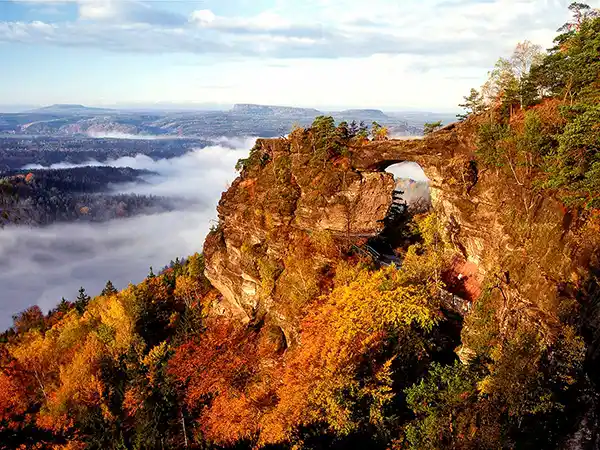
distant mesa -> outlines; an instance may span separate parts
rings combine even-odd
[[[29,111],[31,113],[63,114],[88,114],[111,113],[115,113],[118,111],[111,109],[103,108],[87,107],[83,105],[77,104],[55,104],[48,106]]]
[[[384,120],[389,118],[383,111],[376,109],[348,109],[334,114],[338,116],[346,117],[367,118],[371,120],[375,120],[377,119]]]
[[[235,104],[231,110],[231,114],[240,115],[267,116],[306,117],[314,118],[325,113],[313,108],[305,108],[269,105],[249,104]],[[370,121],[377,120],[384,121],[390,119],[383,111],[376,109],[349,109],[343,111],[328,113],[341,120],[346,119],[366,120]]]
[[[299,115],[308,116],[317,116],[322,114],[319,110],[311,108],[288,107],[284,106],[258,105],[259,104],[235,104],[230,112],[237,114],[270,115],[278,115],[295,116]]]

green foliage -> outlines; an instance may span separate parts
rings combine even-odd
[[[558,130],[547,130],[548,126],[553,124],[544,124],[538,113],[534,110],[530,110],[525,113],[524,130],[518,137],[517,143],[520,152],[532,155],[538,161],[552,152],[556,145],[556,141],[554,132]]]
[[[424,126],[424,135],[427,135],[432,133],[436,131],[442,127],[442,122],[440,121],[436,121],[438,122],[425,123]]]
[[[317,116],[314,120],[310,128],[322,146],[328,143],[326,142],[335,136],[336,132],[335,119],[331,116]]]
[[[499,143],[510,135],[510,128],[505,124],[493,122],[486,122],[481,124],[478,130],[477,155],[484,164],[497,167],[503,167],[506,163],[505,154]]]
[[[518,183],[539,186],[556,190],[565,202],[572,205],[593,208],[600,206],[600,171],[599,142],[600,60],[597,55],[600,44],[600,14],[585,4],[573,3],[570,8],[574,18],[562,27],[553,47],[544,56],[537,47],[527,41],[519,44],[510,59],[500,58],[483,89],[485,100],[474,88],[462,106],[468,111],[462,118],[488,110],[489,120],[479,126],[478,155],[484,165],[509,169]],[[543,111],[549,101],[563,103],[563,115],[561,119],[546,115],[542,116],[538,111]],[[541,109],[523,110],[524,123],[522,129],[511,122],[517,110],[539,105]]]
[[[102,296],[114,295],[115,294],[118,292],[110,280],[108,280],[106,284],[101,293]]]
[[[477,393],[476,384],[479,379],[479,375],[469,367],[457,361],[453,365],[443,366],[437,363],[432,363],[427,377],[406,390],[406,399],[408,407],[414,411],[416,419],[407,425],[404,431],[409,448],[417,450],[425,449],[454,448],[459,446],[459,434],[469,433],[474,417],[469,410],[477,399]]]
[[[406,390],[408,406],[414,411],[416,418],[404,428],[404,437],[410,449],[460,448],[484,448],[513,447],[516,442],[536,448],[554,448],[569,427],[569,419],[564,417],[565,399],[572,402],[575,382],[580,376],[584,354],[582,341],[567,327],[554,348],[547,349],[535,332],[522,327],[512,337],[496,341],[496,334],[488,344],[487,357],[477,356],[472,363],[464,364],[457,361],[452,365],[443,366],[435,363],[430,366],[428,375],[421,381]],[[469,334],[479,333],[481,328],[471,328]],[[486,338],[481,336],[482,343]],[[470,326],[478,326],[472,322]]]
[[[572,201],[579,201],[584,202],[591,207],[596,207],[600,206],[600,138],[600,106],[594,105],[581,105],[577,107],[569,108],[566,113],[568,120],[563,132],[558,138],[558,146],[547,158],[552,160],[552,164],[548,164],[550,175],[547,185],[554,188],[565,188],[569,191],[568,198]]]
[[[79,290],[78,295],[74,304],[75,309],[81,314],[84,312],[88,304],[91,299],[87,294],[84,288],[82,286]]]
[[[269,160],[269,156],[263,152],[262,148],[258,142],[257,142],[250,152],[248,158],[242,158],[238,160],[235,167],[236,171],[241,172],[246,169],[250,169],[256,167],[264,167]]]
[[[462,121],[466,119],[470,114],[477,114],[481,113],[484,109],[483,98],[479,91],[475,89],[471,89],[470,94],[464,97],[464,103],[458,105],[465,110],[465,112],[456,116]]]

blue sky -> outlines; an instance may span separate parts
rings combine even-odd
[[[344,106],[375,107],[389,110],[409,108],[453,110],[470,88],[480,86],[497,58],[508,55],[517,42],[527,39],[549,48],[557,28],[568,19],[567,0],[277,0],[0,0],[0,105],[38,105],[56,103],[81,103],[89,105],[127,105],[166,102],[192,104],[206,102],[228,104],[246,102],[324,107]]]

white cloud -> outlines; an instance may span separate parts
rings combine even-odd
[[[284,58],[310,58],[365,57],[377,54],[409,54],[431,59],[443,55],[452,55],[458,61],[466,56],[488,61],[490,52],[497,56],[520,40],[533,37],[549,45],[555,30],[567,17],[566,6],[541,0],[500,0],[480,2],[423,2],[418,5],[380,0],[372,0],[369,5],[356,1],[328,2],[313,0],[300,8],[285,2],[276,10],[266,10],[252,16],[219,16],[209,9],[195,10],[187,17],[164,10],[159,10],[149,3],[118,0],[57,0],[79,4],[80,19],[87,19],[86,23],[72,22],[52,25],[53,36],[38,28],[41,22],[0,22],[0,41],[39,43],[68,46],[91,46],[115,51],[192,53],[201,54],[212,53]],[[306,8],[311,8],[312,16],[306,13]],[[52,0],[36,0],[47,3]]]
[[[216,18],[215,14],[212,11],[204,9],[206,10],[197,10],[192,12],[190,20],[193,22],[196,22],[201,25],[208,25],[212,23]]]
[[[115,60],[123,59],[122,54],[138,54],[140,61],[151,61],[145,55],[157,55],[167,61],[180,58],[191,70],[169,66],[128,71],[137,81],[122,89],[129,100],[155,100],[281,103],[311,105],[354,103],[377,107],[456,105],[467,90],[481,83],[499,56],[507,56],[518,42],[527,39],[546,47],[550,47],[557,28],[568,19],[568,1],[528,0],[435,0],[409,1],[371,0],[367,3],[356,0],[278,0],[268,9],[260,9],[260,0],[252,3],[255,13],[248,15],[246,1],[234,0],[227,3],[229,14],[211,7],[211,1],[204,2],[205,9],[192,10],[196,4],[187,5],[188,12],[168,11],[169,3],[113,0],[109,3],[98,0],[62,0],[80,5],[80,18],[69,22],[0,22],[0,42],[75,48],[88,48],[117,53]],[[114,99],[129,75],[123,74],[112,79]],[[216,92],[201,86],[225,84],[231,87]],[[276,69],[275,64],[285,64],[287,68]],[[35,0],[47,3],[52,0]]]

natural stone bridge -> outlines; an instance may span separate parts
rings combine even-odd
[[[315,161],[315,151],[309,139],[258,139],[255,155],[258,160],[246,167],[223,196],[218,207],[220,223],[218,229],[207,237],[204,250],[207,277],[224,296],[215,309],[245,322],[260,319],[270,320],[282,328],[288,342],[293,342],[301,312],[295,309],[291,297],[306,290],[313,299],[319,294],[318,287],[306,284],[306,280],[322,276],[339,262],[339,254],[327,247],[325,237],[350,240],[358,236],[376,236],[379,232],[392,200],[394,177],[384,170],[392,164],[409,161],[418,163],[431,181],[432,204],[440,221],[444,240],[474,266],[478,277],[485,277],[497,286],[494,296],[502,292],[505,305],[499,313],[499,321],[518,312],[533,321],[542,317],[551,342],[553,313],[547,306],[557,303],[557,280],[569,280],[584,277],[580,269],[588,266],[589,255],[581,249],[562,205],[551,197],[544,197],[515,183],[510,174],[491,168],[479,171],[474,156],[476,135],[470,122],[457,125],[451,125],[423,139],[371,142],[353,148],[349,159]],[[499,273],[510,273],[510,278],[498,278]]]
[[[224,309],[245,320],[272,312],[274,305],[281,320],[286,313],[276,305],[287,300],[281,297],[286,288],[280,287],[289,283],[287,265],[298,259],[318,270],[335,262],[328,253],[313,243],[315,236],[326,235],[348,240],[379,235],[392,203],[395,184],[393,175],[384,171],[389,166],[399,162],[410,161],[418,163],[432,182],[432,197],[443,188],[444,195],[437,195],[437,204],[442,212],[448,209],[443,206],[451,194],[461,196],[465,191],[463,184],[469,177],[463,173],[470,157],[458,153],[467,149],[462,145],[454,127],[447,127],[432,138],[371,142],[351,148],[349,159],[329,160],[315,160],[315,151],[310,140],[296,137],[258,140],[251,161],[223,196],[218,207],[220,226],[218,232],[208,236],[205,246],[206,275],[225,297]],[[283,278],[267,281],[263,272],[268,268]],[[289,341],[291,326],[283,326]],[[289,268],[290,275],[296,269]]]

